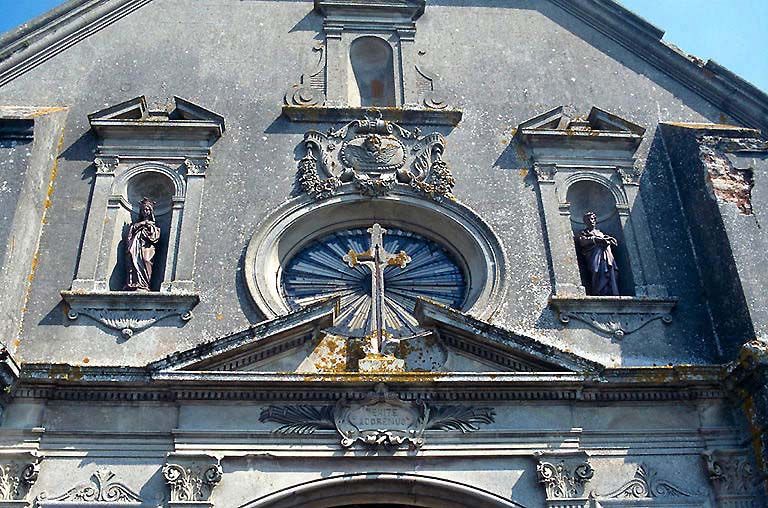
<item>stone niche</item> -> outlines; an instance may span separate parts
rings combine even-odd
[[[535,171],[554,283],[554,290],[549,302],[557,310],[561,323],[568,324],[573,317],[598,332],[620,338],[656,320],[669,324],[676,299],[668,297],[667,289],[661,282],[659,269],[642,201],[637,198],[640,174],[636,168],[634,154],[642,141],[645,129],[619,117],[595,107],[585,116],[570,115],[559,107],[519,124],[516,136],[528,151]],[[618,296],[588,296],[589,277],[577,252],[574,238],[584,226],[582,217],[587,210],[595,213],[599,229],[617,239],[619,246],[614,251],[620,275]]]
[[[203,188],[212,146],[224,133],[224,121],[221,116],[178,97],[174,97],[174,107],[169,111],[149,111],[144,97],[139,97],[89,115],[89,121],[97,139],[94,183],[77,273],[70,290],[61,293],[69,308],[68,317],[73,321],[85,315],[109,328],[121,331],[127,337],[168,317],[177,316],[183,322],[192,318],[191,309],[200,301],[193,280],[196,235],[199,221]],[[125,291],[125,235],[128,225],[138,217],[139,202],[145,197],[155,202],[154,215],[160,232],[149,291]]]
[[[397,120],[402,123],[456,125],[461,120],[462,112],[450,106],[448,100],[436,91],[437,77],[426,70],[420,59],[424,54],[415,49],[416,22],[425,12],[426,0],[406,0],[395,2],[365,2],[346,0],[315,0],[313,9],[323,17],[324,40],[312,48],[316,55],[315,65],[303,74],[298,83],[289,88],[284,97],[283,113],[292,121],[325,122],[352,121],[360,117],[364,110],[371,107],[380,108],[387,120]]]

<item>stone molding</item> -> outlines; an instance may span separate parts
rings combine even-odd
[[[26,499],[30,489],[38,479],[41,459],[35,452],[0,453],[0,507],[27,506]]]
[[[192,311],[199,301],[199,295],[195,293],[136,292],[114,291],[61,291],[61,295],[68,307],[67,316],[70,321],[78,320],[81,315],[86,316],[109,328],[120,332],[125,339],[131,338],[134,334],[151,326],[164,319],[177,316],[182,323],[191,320],[193,316]]]
[[[35,506],[42,508],[51,508],[89,506],[93,504],[102,504],[115,505],[123,507],[137,507],[142,506],[143,502],[139,495],[124,484],[116,479],[116,474],[108,469],[99,469],[92,473],[89,482],[80,483],[58,496],[50,497],[44,492],[38,495],[35,500]]]
[[[768,131],[768,96],[753,85],[711,60],[705,62],[697,58],[685,54],[662,40],[664,32],[660,30],[615,2],[586,0],[550,0],[556,5],[616,42],[637,56],[686,86],[691,90],[714,104],[720,104],[723,111],[747,125]]]
[[[565,297],[551,296],[549,302],[557,311],[560,322],[567,326],[573,318],[584,323],[597,332],[608,335],[620,340],[625,336],[638,330],[656,320],[661,320],[665,324],[671,324],[673,319],[671,313],[677,302],[677,298],[663,298],[607,297],[590,296],[574,297]]]
[[[167,506],[178,508],[205,507],[213,507],[209,500],[214,488],[219,484],[222,478],[222,469],[218,459],[212,456],[203,454],[196,455],[174,454],[169,454],[162,470],[163,476],[170,489],[170,500]]]
[[[76,0],[67,3],[7,34],[0,38],[0,87],[84,39],[128,15],[153,0],[118,0],[107,2],[100,0]]]
[[[537,461],[536,469],[539,483],[544,487],[548,508],[588,508],[589,500],[585,495],[587,485],[594,475],[594,470],[589,462],[589,458],[586,452],[580,451],[541,451],[533,454]]]
[[[301,94],[308,93],[298,87],[291,88],[287,94],[291,94],[291,104],[284,104],[282,108],[283,114],[292,121],[296,122],[317,123],[346,123],[360,118],[367,108],[355,107],[336,107],[307,104],[302,104]],[[387,108],[381,111],[384,119],[398,122],[404,125],[434,125],[455,127],[461,122],[463,115],[462,110],[454,108],[430,109],[423,107],[405,106],[397,109]]]
[[[479,394],[492,390],[496,401],[534,400],[554,400],[602,402],[684,401],[722,399],[728,395],[722,384],[724,369],[718,366],[706,366],[609,369],[593,372],[545,372],[523,373],[391,373],[381,374],[339,373],[335,375],[243,372],[152,371],[143,367],[96,367],[55,364],[24,364],[19,382],[14,391],[16,397],[56,400],[123,401],[245,400],[256,401],[292,401],[304,399],[334,403],[348,394],[366,390],[372,383],[385,382],[394,386],[409,384],[410,388],[399,393],[403,399],[442,402],[478,400]],[[433,384],[438,383],[445,389],[435,390]]]

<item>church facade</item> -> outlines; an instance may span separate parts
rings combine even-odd
[[[704,62],[660,41],[664,33],[611,0],[74,0],[0,38],[1,343],[0,507],[434,508],[765,507],[768,452],[768,336],[767,253],[768,95],[713,62]]]

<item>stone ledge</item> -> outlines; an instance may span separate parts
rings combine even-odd
[[[673,321],[671,313],[677,303],[677,298],[657,298],[622,296],[594,296],[564,297],[552,296],[549,303],[558,313],[559,320],[567,326],[573,318],[586,324],[594,330],[621,339],[626,335],[638,330],[652,321],[660,320],[665,324],[669,324]]]
[[[403,124],[428,125],[439,125],[456,126],[461,121],[463,113],[458,109],[436,109],[400,107],[376,107],[377,111],[380,111],[384,120],[394,121]],[[365,113],[371,108],[353,107],[304,106],[284,105],[282,109],[283,114],[289,119],[296,122],[333,123],[349,122],[363,118]]]
[[[183,323],[193,318],[191,310],[201,301],[197,292],[143,292],[121,291],[79,291],[65,290],[60,293],[68,307],[67,316],[71,320],[77,320],[81,314],[86,316],[113,330],[119,330],[125,338],[130,338],[135,333],[151,326],[163,319],[176,315]]]

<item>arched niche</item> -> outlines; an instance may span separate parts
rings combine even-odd
[[[491,493],[459,482],[419,475],[402,473],[363,473],[339,476],[308,482],[284,489],[240,506],[240,508],[342,508],[350,505],[365,506],[389,505],[428,508],[522,508],[522,505]]]
[[[595,213],[597,220],[597,228],[618,240],[618,246],[613,250],[619,269],[619,291],[622,296],[634,296],[635,292],[630,259],[617,206],[617,199],[621,202],[625,201],[622,192],[603,179],[592,178],[588,179],[572,179],[567,189],[566,197],[570,218],[571,230],[575,238],[586,226],[583,219],[584,214],[589,211]],[[590,278],[578,247],[574,241],[582,284],[590,295]]]
[[[351,43],[349,51],[349,61],[351,69],[349,76],[350,81],[348,86],[349,100],[349,105],[365,107],[372,106],[396,107],[394,60],[392,47],[387,41],[379,37],[371,36],[363,36],[356,39]]]
[[[125,237],[130,224],[137,220],[139,215],[139,203],[146,197],[154,202],[154,213],[156,222],[161,232],[154,260],[152,278],[150,286],[153,291],[159,291],[169,268],[168,259],[169,247],[174,223],[179,221],[184,199],[185,181],[171,168],[161,163],[144,163],[131,168],[117,178],[113,184],[111,204],[113,218],[115,226],[112,257],[111,269],[108,283],[110,291],[119,291],[124,289],[126,256]],[[175,210],[174,203],[179,205]]]

